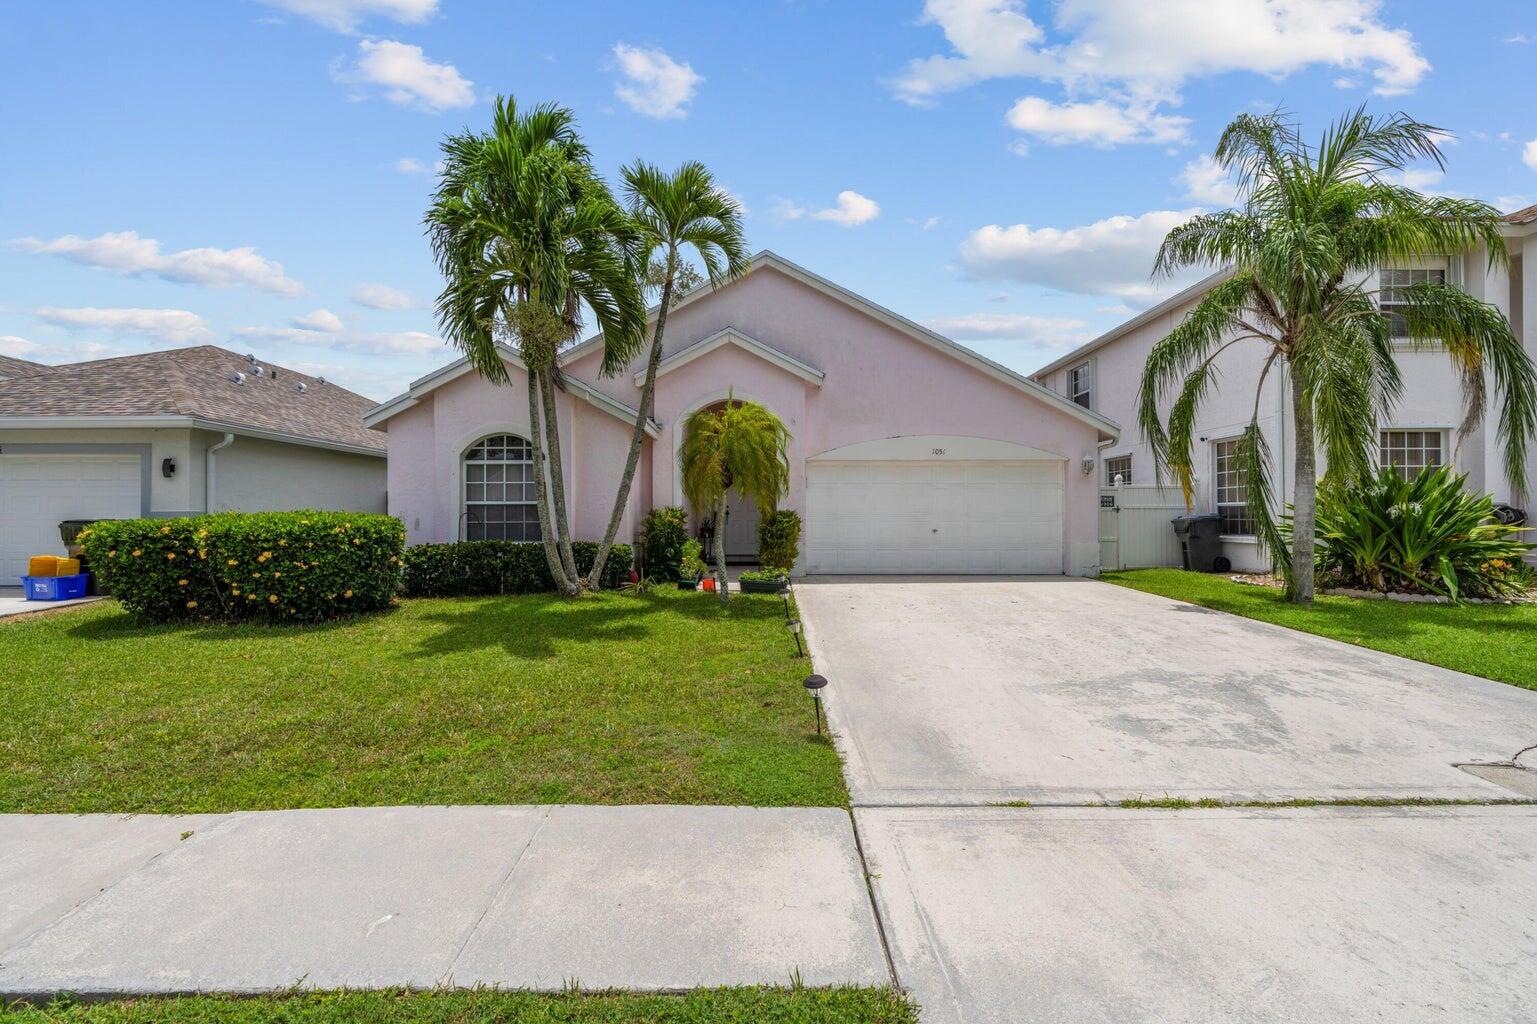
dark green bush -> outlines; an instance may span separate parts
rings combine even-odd
[[[405,550],[404,590],[408,597],[477,596],[547,592],[555,589],[542,543],[485,540],[415,545]],[[629,545],[615,543],[610,551],[601,583],[605,589],[614,589],[628,578],[634,555]],[[580,574],[590,572],[596,556],[597,543],[577,541],[572,543],[572,553]]]
[[[760,564],[765,568],[789,570],[793,567],[798,555],[798,545],[802,529],[801,519],[795,510],[781,509],[763,513],[760,519],[758,534],[758,555]]]
[[[1406,478],[1390,468],[1347,488],[1320,488],[1317,504],[1316,535],[1316,567],[1338,584],[1361,589],[1433,594],[1448,597],[1509,597],[1521,593],[1531,584],[1532,574],[1522,559],[1535,548],[1519,539],[1523,530],[1494,521],[1492,498],[1464,491],[1465,478],[1439,466]]]
[[[689,538],[687,513],[682,507],[658,507],[648,512],[643,522],[642,535],[645,574],[650,578],[674,582],[680,578],[680,566],[684,556],[683,546]]]
[[[386,607],[399,589],[405,534],[402,522],[387,515],[305,510],[292,512],[224,513],[187,518],[102,521],[83,530],[78,539],[100,584],[136,615],[156,622],[202,619],[279,622],[318,621]]]

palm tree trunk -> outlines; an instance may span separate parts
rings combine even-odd
[[[663,349],[663,339],[668,309],[672,297],[674,257],[670,254],[647,365],[647,369],[629,451],[609,523],[598,548],[591,572],[586,582],[588,589],[598,590],[608,555],[616,537],[630,494],[646,434],[646,426],[651,417],[654,406],[655,383]]]
[[[722,605],[728,603],[728,582],[726,569],[724,531],[728,497],[724,492],[715,507],[715,525],[712,544],[717,590]]]
[[[546,458],[542,442],[539,376],[532,368],[525,371],[528,379],[530,435],[530,443],[534,464],[537,509],[541,538],[552,578],[558,591],[568,596],[574,595],[576,590],[561,561],[551,524],[546,482]]]
[[[550,462],[550,478],[552,490],[557,550],[572,593],[576,593],[580,587],[580,578],[575,566],[571,546],[569,522],[566,505],[557,413],[554,396],[553,369],[545,366],[539,373],[544,409],[544,419]]]
[[[1291,563],[1291,577],[1287,584],[1286,597],[1291,603],[1308,604],[1313,603],[1315,587],[1314,568],[1317,479],[1313,415],[1311,406],[1302,392],[1294,376],[1289,376],[1295,434],[1294,493]]]

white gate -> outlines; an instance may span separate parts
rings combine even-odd
[[[1101,567],[1108,570],[1182,565],[1181,547],[1172,528],[1171,520],[1188,512],[1179,488],[1124,484],[1102,488],[1099,513]]]

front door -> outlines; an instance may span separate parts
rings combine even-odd
[[[755,561],[757,557],[757,530],[759,517],[755,503],[751,498],[733,494],[728,498],[725,537],[726,556],[729,561]]]

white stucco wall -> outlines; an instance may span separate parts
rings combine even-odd
[[[43,445],[62,454],[75,447],[104,445],[150,445],[150,513],[157,516],[173,516],[195,514],[203,510],[203,468],[202,449],[191,429],[0,429],[0,450],[6,445]],[[176,472],[169,478],[162,476],[161,465],[164,458],[175,458]]]

